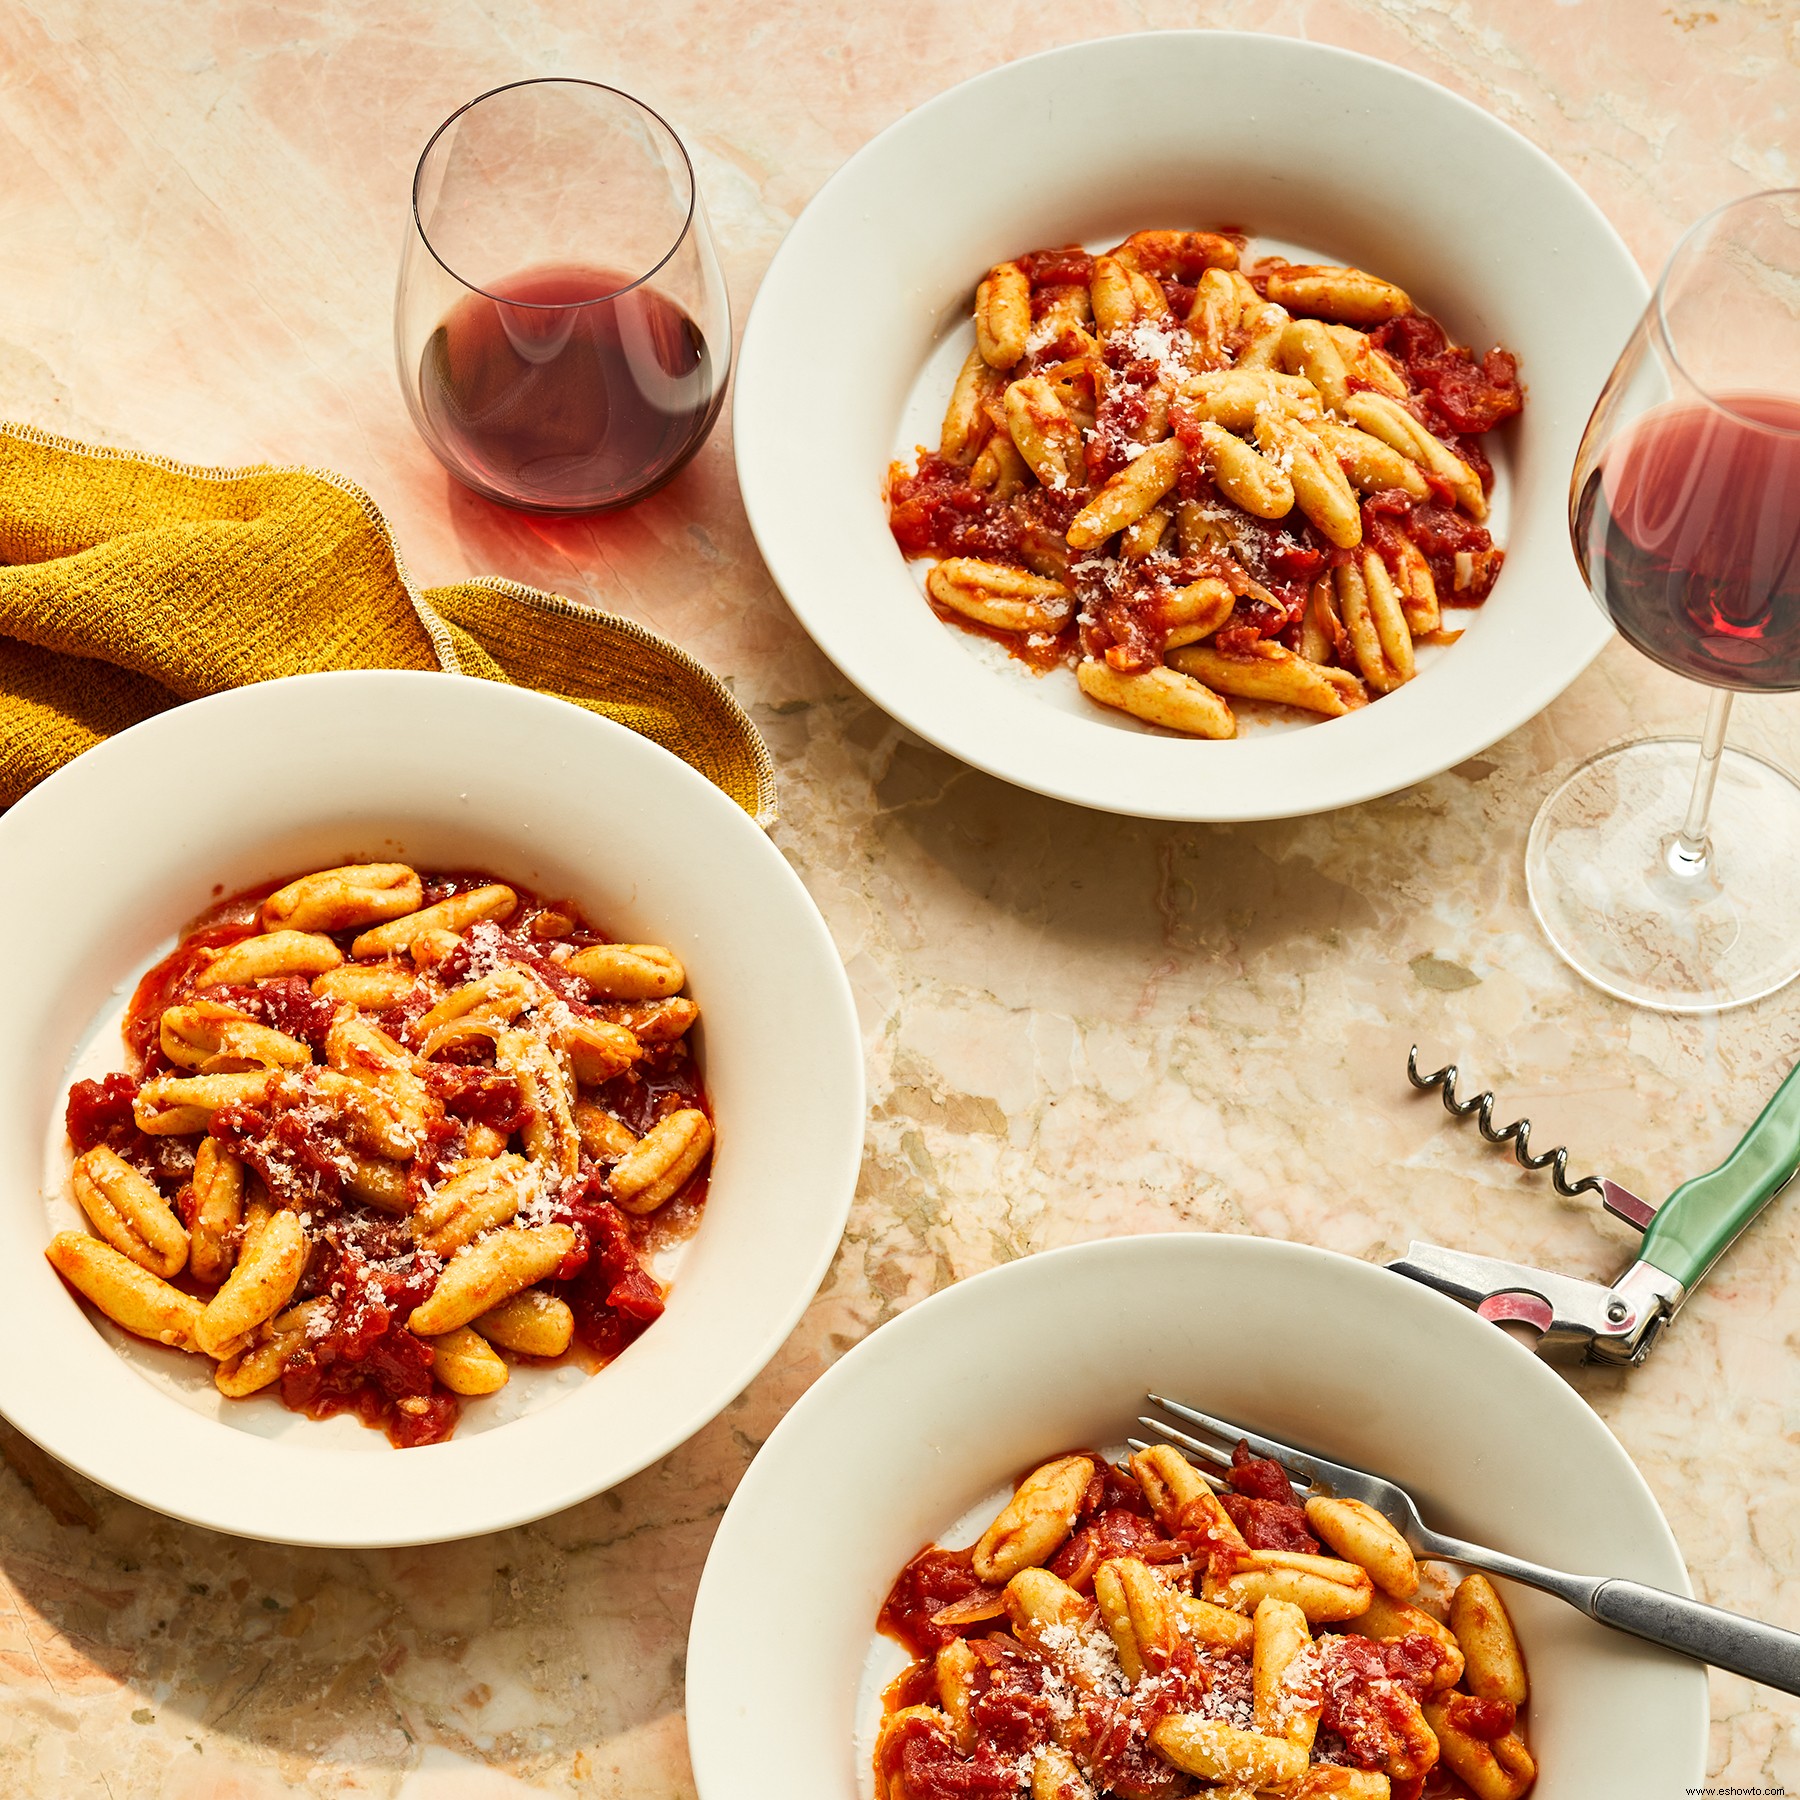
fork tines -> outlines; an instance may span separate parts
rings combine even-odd
[[[1180,1434],[1170,1432],[1169,1428],[1154,1420],[1140,1418],[1139,1423],[1147,1425],[1157,1433],[1158,1442],[1176,1443],[1177,1447],[1195,1454],[1210,1455],[1214,1454],[1208,1447],[1199,1445],[1192,1440],[1181,1440]],[[1194,1471],[1214,1491],[1227,1491],[1229,1483],[1203,1466]],[[1146,1439],[1132,1437],[1126,1440],[1128,1448],[1134,1452],[1141,1452],[1153,1447]]]
[[[1154,1406],[1232,1447],[1242,1440],[1254,1455],[1276,1461],[1288,1475],[1292,1485],[1303,1494],[1323,1486],[1321,1471],[1313,1459],[1287,1445],[1154,1393],[1146,1396]],[[1190,1455],[1228,1471],[1233,1464],[1230,1453],[1150,1416],[1140,1416],[1138,1422]]]

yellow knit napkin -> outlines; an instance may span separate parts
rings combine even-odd
[[[385,519],[359,487],[330,472],[282,468],[207,469],[56,438],[26,426],[0,423],[0,808],[100,739],[181,701],[237,686],[313,671],[366,668],[427,669],[532,687],[615,719],[680,756],[766,826],[776,814],[772,763],[759,734],[722,682],[679,648],[637,624],[504,580],[485,578],[420,592],[411,582]]]

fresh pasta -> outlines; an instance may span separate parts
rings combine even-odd
[[[714,1139],[712,1115],[686,1036],[698,1017],[680,959],[665,945],[612,943],[574,908],[483,875],[429,873],[386,862],[325,869],[215,906],[140,983],[125,1017],[129,1069],[71,1087],[65,1120],[74,1155],[69,1187],[88,1228],[58,1233],[46,1255],[71,1288],[128,1333],[211,1360],[220,1393],[235,1398],[266,1390],[312,1417],[353,1411],[401,1447],[443,1440],[453,1432],[461,1403],[505,1386],[511,1358],[580,1355],[593,1368],[617,1355],[662,1314],[666,1296],[650,1262],[694,1228],[705,1200]]]
[[[1315,1497],[1302,1507],[1278,1465],[1239,1446],[1220,1492],[1174,1449],[1156,1445],[1115,1466],[1092,1452],[1064,1454],[1032,1470],[972,1547],[922,1549],[897,1576],[878,1620],[916,1659],[887,1690],[873,1758],[877,1800],[1031,1796],[1031,1800],[1172,1800],[1203,1792],[1276,1800],[1419,1800],[1422,1795],[1521,1800],[1537,1777],[1520,1719],[1529,1697],[1525,1664],[1503,1604],[1487,1578],[1472,1574],[1453,1592],[1446,1621],[1422,1609],[1420,1572],[1401,1536],[1377,1513],[1355,1503]]]
[[[1477,360],[1394,284],[1362,269],[1247,258],[1239,234],[1144,229],[1099,256],[1075,247],[1032,251],[995,265],[977,288],[974,344],[953,384],[938,447],[888,471],[889,527],[905,556],[934,559],[925,593],[940,619],[995,640],[1040,671],[1068,663],[1089,699],[1175,733],[1210,739],[1236,735],[1237,701],[1270,702],[1319,717],[1343,716],[1416,677],[1415,645],[1454,641],[1443,610],[1480,604],[1504,561],[1486,526],[1492,471],[1481,437],[1524,405],[1514,357],[1496,346]]]

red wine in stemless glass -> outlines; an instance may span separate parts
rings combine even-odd
[[[1772,692],[1800,688],[1800,401],[1757,393],[1724,393],[1713,403],[1683,400],[1651,409],[1632,422],[1608,445],[1578,499],[1573,520],[1576,551],[1591,591],[1624,636],[1644,653],[1676,672],[1717,688]]]
[[[418,393],[427,421],[484,486],[551,506],[605,507],[647,494],[673,476],[706,440],[724,391],[702,330],[682,307],[626,274],[581,264],[529,269],[459,298],[423,346]]]
[[[722,413],[733,348],[728,298],[692,164],[677,134],[654,111],[621,91],[578,78],[549,77],[510,83],[461,106],[434,133],[418,161],[395,301],[395,358],[405,401],[423,440],[453,478],[492,502],[550,516],[603,512],[630,505],[666,484],[696,452]]]

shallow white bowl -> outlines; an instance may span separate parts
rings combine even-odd
[[[792,608],[823,651],[873,701],[940,748],[1015,784],[1095,808],[1159,817],[1232,821],[1323,811],[1399,790],[1481,751],[1535,715],[1574,679],[1610,636],[1572,561],[1565,513],[1570,468],[1591,405],[1648,296],[1631,254],[1571,178],[1510,127],[1432,83],[1361,55],[1284,38],[1219,32],[1163,32],[1076,44],[991,71],[909,113],[854,156],[813,199],[771,263],[747,325],[736,383],[735,446],[740,486],[761,552]],[[1486,608],[1451,617],[1468,630],[1402,691],[1344,719],[1252,728],[1230,743],[1198,742],[1154,731],[1080,696],[1067,670],[1042,678],[932,615],[887,529],[881,489],[888,461],[935,439],[953,374],[972,339],[968,316],[976,278],[996,260],[1034,246],[1079,241],[1101,247],[1142,226],[1223,224],[1398,280],[1462,342],[1514,349],[1529,393],[1524,416],[1488,437],[1500,476],[1496,511],[1509,561]]]
[[[741,809],[677,758],[629,731],[565,703],[499,684],[428,674],[371,672],[306,677],[238,690],[166,712],[85,754],[0,817],[0,941],[11,947],[0,1033],[0,1412],[50,1452],[107,1487],[177,1517],[253,1537],[310,1544],[379,1545],[442,1540],[502,1528],[575,1503],[638,1472],[713,1418],[765,1365],[810,1301],[840,1237],[856,1178],[864,1125],[860,1039],[848,986],[825,925],[785,860]],[[198,1359],[126,1338],[75,1302],[42,1255],[61,1208],[44,1148],[58,1142],[69,1066],[85,1042],[112,1026],[102,1064],[120,1066],[115,1020],[136,976],[217,893],[359,856],[392,855],[439,867],[480,867],[577,902],[613,936],[668,942],[681,956],[702,1011],[698,1049],[720,1134],[708,1206],[676,1274],[666,1316],[599,1375],[509,1384],[535,1394],[530,1411],[483,1430],[485,1401],[470,1402],[452,1442],[400,1452],[349,1418],[314,1423],[266,1398],[217,1404]]]
[[[729,1506],[704,1571],[689,1638],[686,1718],[701,1800],[848,1800],[871,1791],[867,1761],[880,1681],[905,1663],[897,1647],[872,1632],[881,1601],[904,1561],[976,1508],[996,1510],[1020,1472],[1058,1450],[1120,1447],[1151,1389],[1409,1484],[1428,1523],[1557,1568],[1630,1576],[1689,1594],[1682,1558],[1646,1484],[1601,1422],[1557,1375],[1507,1336],[1447,1299],[1387,1271],[1317,1249],[1254,1238],[1191,1234],[1113,1239],[1033,1256],[960,1283],[919,1304],[854,1349],[800,1400],[762,1448]],[[1697,1665],[1598,1626],[1554,1599],[1506,1585],[1533,1682],[1527,1729],[1542,1772],[1532,1800],[1573,1800],[1673,1792],[1701,1778],[1708,1725],[1706,1673]]]

